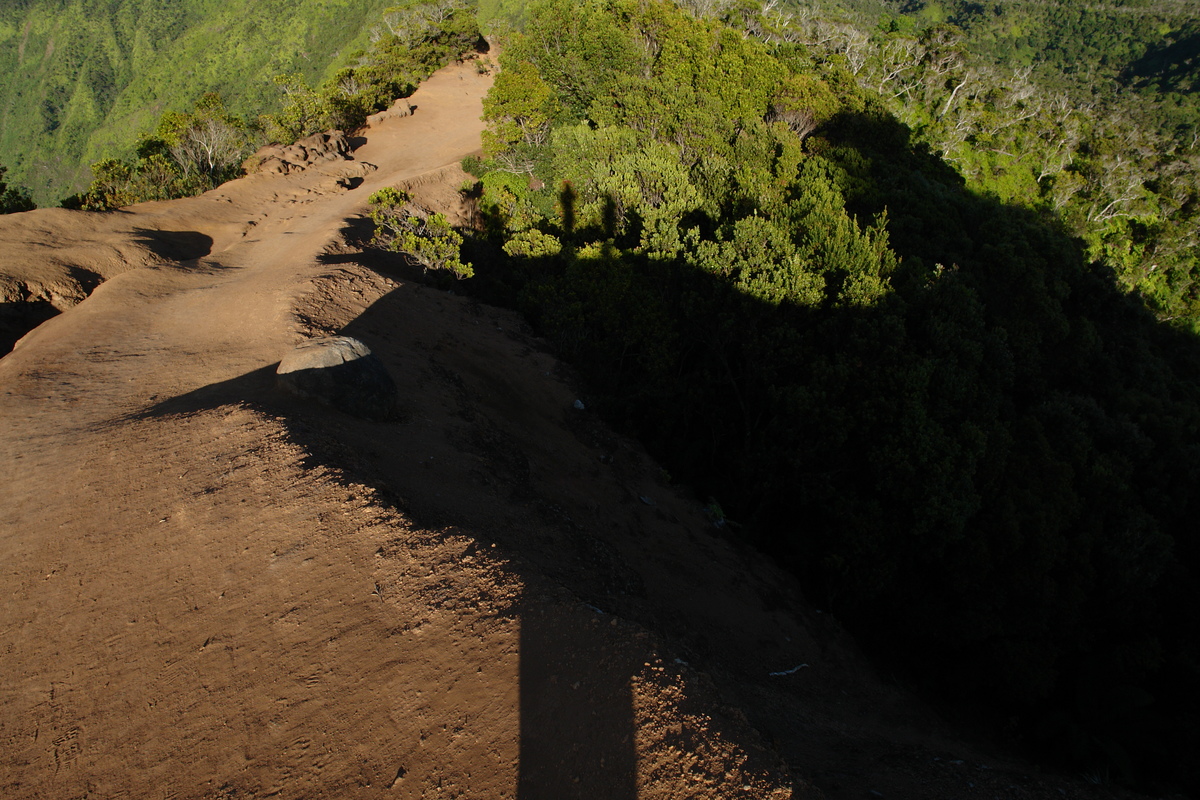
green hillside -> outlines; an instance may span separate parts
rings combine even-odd
[[[204,92],[219,91],[233,114],[254,116],[279,105],[279,91],[270,78],[285,72],[300,72],[312,83],[327,75],[354,51],[367,45],[370,30],[389,3],[384,0],[181,0],[11,0],[0,7],[0,162],[9,168],[8,181],[28,187],[39,204],[52,204],[90,180],[89,164],[103,157],[129,155],[140,135],[153,129],[163,111],[188,109]]]
[[[1200,97],[1195,90],[1200,61],[1195,5],[1181,0],[1117,0],[1101,3],[1045,2],[1041,0],[835,0],[815,11],[808,3],[789,3],[775,12],[777,20],[790,20],[790,39],[804,44],[817,61],[843,66],[861,87],[876,92],[915,137],[952,165],[974,189],[1053,217],[1086,243],[1088,257],[1113,272],[1124,290],[1139,296],[1164,321],[1200,332]]]

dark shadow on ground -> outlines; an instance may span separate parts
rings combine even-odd
[[[23,301],[0,303],[0,357],[7,355],[21,338],[38,326],[61,313],[48,299],[31,299]],[[104,280],[100,274],[77,266],[70,266],[66,268],[69,277],[85,295],[90,295]]]
[[[313,464],[330,467],[375,487],[381,496],[426,530],[452,526],[488,545],[497,544],[513,555],[512,565],[535,568],[521,577],[528,594],[516,606],[520,624],[518,799],[527,800],[633,800],[637,797],[635,733],[631,678],[643,662],[609,613],[641,588],[636,575],[613,548],[575,525],[566,513],[541,492],[533,475],[531,444],[524,440],[523,430],[539,421],[510,383],[503,362],[495,360],[481,369],[478,348],[489,346],[465,335],[426,341],[430,314],[455,313],[467,319],[462,300],[418,284],[408,284],[386,295],[339,333],[362,339],[385,364],[401,388],[399,421],[381,422],[358,419],[286,394],[275,383],[275,364],[159,402],[130,418],[184,415],[232,404],[244,404],[284,418],[292,436],[310,455]],[[363,260],[330,256],[329,263]],[[569,586],[565,601],[560,586]]]
[[[227,405],[245,404],[265,408],[276,406],[280,399],[275,390],[275,370],[279,364],[273,364],[229,380],[208,385],[184,394],[158,401],[144,410],[128,415],[125,420],[132,421],[179,415],[188,415]]]
[[[663,262],[605,254],[581,264],[558,256],[490,264],[537,306],[544,328],[589,377],[599,406],[638,434],[683,482],[710,492],[757,545],[799,576],[815,602],[853,625],[879,663],[946,703],[976,711],[973,723],[1005,725],[1035,759],[1053,755],[1075,770],[1100,768],[1194,780],[1180,748],[1200,716],[1186,689],[1195,684],[1195,571],[1200,555],[1194,531],[1200,471],[1194,436],[1200,428],[1200,350],[1195,337],[1162,325],[1093,264],[1052,219],[972,192],[896,121],[849,113],[834,120],[813,148],[846,176],[848,209],[862,221],[888,211],[891,246],[904,260],[892,277],[893,290],[867,305],[767,303],[687,261]],[[403,391],[411,385],[410,423],[389,429],[347,422],[330,434],[327,418],[296,435],[335,462],[375,475],[423,525],[470,523],[541,568],[548,553],[579,553],[552,576],[589,603],[609,612],[640,591],[621,555],[558,508],[539,490],[538,426],[567,414],[570,401],[530,395],[529,386],[552,392],[551,383],[505,375],[519,360],[494,358],[471,327],[499,327],[500,316],[428,287],[409,282],[380,299],[343,331],[376,348]],[[610,782],[636,760],[623,742],[624,710],[604,724],[567,724],[626,704],[625,694],[591,704],[558,687],[572,654],[554,660],[561,627],[532,621],[522,646],[522,783],[524,799],[575,770],[590,796],[631,796],[631,786]],[[781,733],[785,755],[803,757],[807,731],[795,721]],[[605,754],[609,790],[588,781],[589,748]],[[330,257],[379,269],[381,255]],[[458,492],[451,517],[444,493]],[[389,254],[385,272],[403,263]]]
[[[594,648],[583,650],[562,647],[573,632],[563,628],[573,622],[547,613],[536,603],[527,605],[521,616],[520,645],[520,749],[517,800],[555,800],[559,798],[610,798],[614,800],[637,800],[636,757],[632,691],[627,671],[596,669],[597,665],[613,660],[615,655],[599,637]],[[626,670],[636,666],[626,663]]]
[[[0,303],[0,358],[12,351],[17,341],[44,322],[56,316],[60,313],[48,300]]]
[[[1197,604],[1193,573],[1200,565],[1194,519],[1200,494],[1200,455],[1193,447],[1200,424],[1200,340],[1157,321],[1046,212],[1010,205],[978,193],[903,124],[879,110],[840,113],[804,144],[821,160],[811,174],[801,168],[791,191],[801,207],[815,192],[837,189],[857,224],[886,219],[887,242],[898,259],[884,267],[891,288],[869,303],[846,302],[834,292],[859,261],[830,257],[822,300],[784,301],[791,267],[766,255],[717,266],[697,247],[671,261],[639,255],[635,216],[625,229],[576,230],[566,189],[552,231],[565,245],[555,256],[508,258],[491,242],[488,285],[505,287],[587,379],[600,412],[640,439],[674,476],[712,496],[755,544],[797,575],[813,602],[849,624],[878,663],[971,723],[1006,728],[1030,758],[1111,773],[1121,782],[1200,785],[1179,744],[1195,737],[1200,705],[1181,701],[1195,681],[1196,624],[1183,610]],[[838,214],[806,218],[791,235],[838,252]],[[759,214],[748,197],[729,212],[726,225]],[[1133,579],[1152,563],[1154,579]]]
[[[161,258],[173,261],[186,261],[204,257],[210,254],[214,240],[209,235],[194,231],[167,231],[147,229],[135,229],[136,240]]]

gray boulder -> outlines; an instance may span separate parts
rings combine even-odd
[[[359,340],[344,335],[311,339],[300,344],[283,359],[277,369],[277,383],[281,389],[297,396],[316,400],[351,415],[374,420],[392,419],[396,414],[397,387],[381,361]]]

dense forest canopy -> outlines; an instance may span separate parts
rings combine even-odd
[[[981,144],[978,127],[956,147],[938,135],[961,103],[1011,137],[1011,126],[1049,125],[1044,108],[1027,115],[1030,97],[990,94],[958,28],[896,17],[867,32],[822,16],[748,4],[689,2],[686,9],[653,0],[549,0],[531,5],[523,32],[508,39],[494,89],[486,102],[486,159],[470,163],[487,231],[470,244],[477,291],[522,306],[564,355],[586,369],[598,408],[641,434],[677,477],[712,497],[716,516],[794,568],[816,601],[841,616],[890,662],[907,652],[909,674],[964,702],[1017,715],[1028,742],[1125,781],[1196,781],[1183,751],[1198,733],[1188,688],[1197,678],[1195,498],[1200,497],[1200,349],[1192,333],[1156,322],[1143,294],[1086,237],[1096,232],[1053,204],[1035,175],[1021,191],[998,192],[996,176],[964,157]],[[1084,157],[1107,157],[1080,147],[1059,169],[1086,180]]]
[[[1018,0],[983,3],[964,0],[888,2],[881,11],[881,0],[845,0],[834,15],[799,4],[780,12],[815,52],[842,59],[861,84],[878,92],[899,119],[968,178],[973,188],[1061,217],[1088,245],[1088,256],[1112,268],[1124,289],[1139,294],[1160,318],[1194,331],[1200,328],[1200,196],[1200,97],[1195,93],[1200,45],[1194,4],[1172,0],[1116,0],[1104,3],[1052,3]]]

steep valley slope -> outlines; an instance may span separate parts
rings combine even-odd
[[[289,73],[301,73],[309,83],[319,83],[367,45],[372,27],[380,24],[387,3],[380,0],[278,0],[268,3],[237,0],[215,3],[192,0],[114,0],[100,4],[89,0],[25,0],[0,3],[0,163],[9,169],[8,180],[29,189],[40,206],[56,205],[61,198],[86,188],[91,179],[89,165],[101,159],[131,156],[141,136],[152,132],[164,112],[184,111],[207,92],[219,92],[231,112],[249,119],[276,109],[283,99],[273,77]]]
[[[491,81],[468,62],[439,71],[413,98],[417,113],[366,129],[354,157],[287,175],[253,174],[197,198],[136,206],[109,214],[39,210],[0,219],[0,283],[10,304],[38,301],[48,317],[0,361],[0,796],[11,798],[404,797],[452,798],[1119,797],[1115,788],[1045,772],[964,734],[866,666],[835,621],[804,604],[791,578],[726,538],[639,448],[576,406],[579,387],[517,315],[424,285],[401,266],[353,246],[370,192],[395,184],[464,222],[458,161],[479,148],[481,101]],[[358,336],[379,355],[401,386],[401,420],[371,423],[279,395],[272,379],[278,359],[303,338],[332,332]]]

